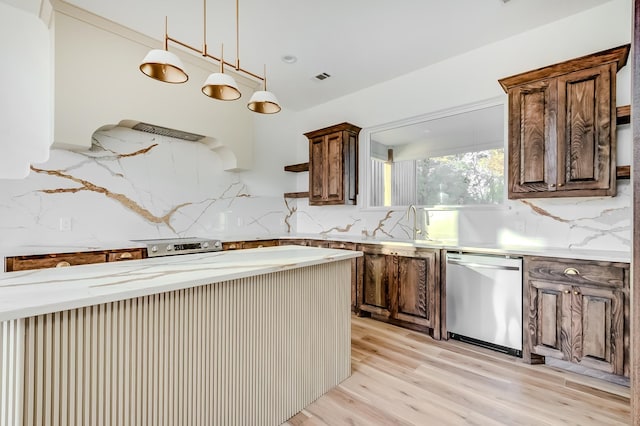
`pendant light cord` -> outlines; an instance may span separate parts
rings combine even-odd
[[[239,0],[236,0],[236,70],[240,70],[240,64],[239,45]]]
[[[203,0],[203,41],[202,56],[207,56],[207,46],[206,42],[207,38],[207,4],[206,0]]]

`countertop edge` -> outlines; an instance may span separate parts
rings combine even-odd
[[[282,262],[253,266],[235,266],[241,270],[194,278],[178,278],[174,281],[157,285],[145,285],[139,288],[114,289],[111,293],[93,295],[80,295],[64,300],[44,301],[32,306],[0,307],[0,321],[12,320],[89,306],[180,290],[238,279],[245,278],[351,259],[362,256],[362,252],[320,248],[306,248],[304,249],[324,252],[298,261]],[[82,265],[72,268],[64,268],[65,275],[71,277],[80,276],[90,268],[105,273],[111,270],[113,275],[129,271],[144,271],[148,274],[162,274],[162,264],[159,263],[161,258],[149,258],[125,262]],[[226,258],[246,257],[258,253],[268,253],[272,247],[235,251],[177,256],[172,257],[172,265],[187,264],[195,259],[214,259],[221,265]],[[0,274],[0,299],[4,289],[23,286],[29,290],[40,282],[19,284],[10,282],[12,277],[18,279],[28,277],[32,279],[45,278],[61,270],[44,269]],[[91,289],[90,285],[82,288]],[[136,284],[135,279],[130,282]]]

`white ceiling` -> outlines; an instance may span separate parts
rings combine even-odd
[[[240,55],[242,67],[259,74],[266,62],[269,88],[275,93],[283,107],[294,110],[302,110],[399,76],[487,44],[596,6],[612,0],[511,0],[505,3],[501,0],[275,0],[240,0]],[[170,36],[198,47],[202,44],[203,1],[196,0],[68,0],[73,4],[160,40],[163,35],[164,15],[168,16]],[[218,56],[220,42],[225,44],[225,58],[231,62],[235,59],[235,2],[231,0],[209,0],[207,4],[207,41],[210,53]],[[40,0],[0,0],[34,12],[38,10]],[[281,62],[282,55],[294,55],[299,59],[293,65]],[[328,79],[318,82],[312,77],[324,71],[332,76]]]

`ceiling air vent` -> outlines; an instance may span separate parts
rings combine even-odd
[[[164,136],[166,136],[193,142],[199,141],[205,138],[205,136],[164,127],[141,122],[132,127],[132,129],[135,130],[154,134]]]
[[[313,77],[317,80],[320,81],[321,81],[326,79],[330,77],[330,74],[323,72]]]

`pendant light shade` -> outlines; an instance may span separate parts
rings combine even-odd
[[[183,63],[177,56],[168,50],[158,49],[152,49],[144,58],[139,68],[146,75],[152,78],[163,82],[172,83],[183,83],[188,80],[188,76],[185,72]]]
[[[219,100],[230,101],[238,99],[242,96],[234,77],[224,73],[224,65],[233,66],[236,73],[241,73],[264,83],[263,90],[254,92],[247,107],[252,111],[264,114],[273,114],[281,110],[275,95],[267,90],[266,71],[262,77],[240,67],[239,42],[239,0],[235,0],[236,6],[236,62],[232,64],[224,61],[224,47],[222,46],[220,59],[208,53],[206,40],[207,16],[207,1],[203,0],[203,42],[201,50],[184,42],[178,40],[169,36],[168,31],[168,20],[165,16],[164,48],[151,50],[145,57],[139,68],[147,76],[160,81],[170,83],[183,83],[189,80],[181,60],[173,53],[168,51],[169,41],[186,49],[197,53],[203,57],[212,59],[220,64],[220,71],[209,74],[202,87],[202,92],[207,96]]]
[[[210,74],[206,80],[202,88],[202,92],[209,97],[220,100],[236,100],[241,97],[241,93],[235,80],[230,75],[218,72]]]
[[[278,103],[277,99],[273,93],[265,90],[264,90],[254,92],[248,104],[248,108],[252,111],[259,113],[265,114],[269,114],[278,113],[281,109]]]

